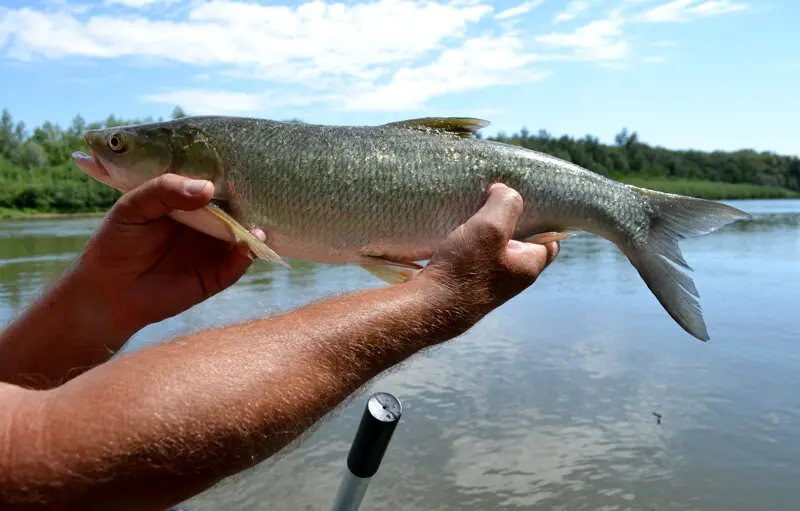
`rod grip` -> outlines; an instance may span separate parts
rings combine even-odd
[[[370,478],[377,472],[402,413],[402,405],[396,397],[388,393],[381,392],[372,395],[366,405],[347,459],[347,467],[353,475],[362,478]]]

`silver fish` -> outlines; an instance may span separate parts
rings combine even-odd
[[[709,340],[694,283],[684,270],[691,270],[680,250],[678,240],[708,233],[750,215],[740,210],[717,202],[654,191],[619,183],[553,156],[515,146],[475,138],[474,133],[490,123],[474,118],[427,118],[407,120],[375,126],[330,126],[225,116],[197,116],[169,121],[86,131],[85,139],[93,154],[74,153],[74,161],[87,173],[108,185],[125,192],[162,173],[174,173],[213,181],[216,190],[213,204],[197,212],[176,212],[175,219],[220,239],[246,241],[258,257],[283,264],[283,256],[325,263],[356,263],[390,284],[406,281],[432,254],[440,241],[482,207],[489,184],[499,181],[517,190],[525,201],[513,238],[536,243],[566,239],[575,231],[584,231],[610,240],[624,253],[663,307],[680,326],[699,340]],[[265,244],[247,231],[260,227],[268,235]]]

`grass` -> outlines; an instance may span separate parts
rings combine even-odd
[[[99,217],[105,214],[106,211],[65,212],[43,211],[31,208],[19,209],[0,207],[0,220],[4,220],[15,219],[15,220],[30,219],[62,218],[75,217]]]
[[[737,184],[702,180],[655,178],[628,175],[619,177],[620,182],[664,192],[684,195],[694,197],[715,200],[750,199],[777,199],[800,198],[800,194],[786,188],[748,184]]]

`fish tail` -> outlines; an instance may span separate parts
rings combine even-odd
[[[693,271],[684,259],[678,244],[679,240],[708,234],[736,220],[751,218],[749,214],[730,206],[713,201],[660,192],[629,186],[635,194],[646,199],[654,213],[651,217],[648,235],[644,243],[631,243],[620,247],[636,269],[648,287],[672,318],[686,331],[702,341],[708,341],[709,337],[699,302],[699,295],[692,279],[684,270]]]

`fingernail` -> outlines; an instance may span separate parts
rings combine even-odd
[[[266,242],[266,236],[262,229],[252,229],[250,232],[255,236],[262,242]]]
[[[186,183],[185,187],[185,191],[190,195],[201,195],[206,187],[211,184],[208,180],[191,180]]]

